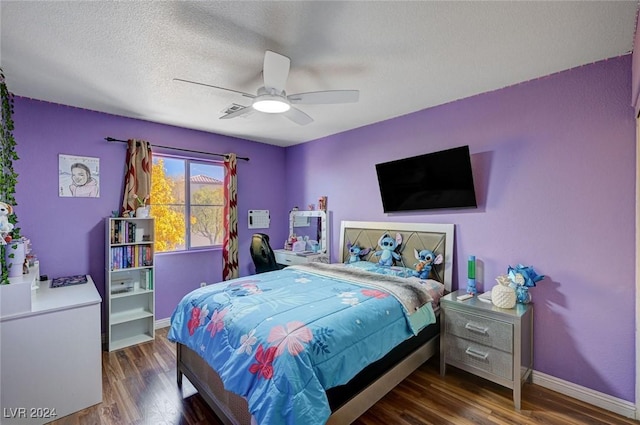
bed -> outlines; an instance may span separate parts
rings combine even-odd
[[[292,266],[282,270],[245,277],[198,289],[185,296],[172,316],[169,339],[177,343],[177,380],[180,387],[183,375],[187,377],[223,423],[240,425],[312,423],[347,424],[352,422],[436,352],[439,332],[438,298],[451,289],[454,226],[450,224],[367,222],[343,221],[341,225],[339,263]],[[442,264],[434,264],[427,280],[410,275],[416,261],[414,251],[429,250],[443,258]],[[395,251],[395,266],[381,267],[378,242],[383,233],[395,240],[398,234],[403,241]],[[356,262],[349,264],[349,245],[371,250]]]

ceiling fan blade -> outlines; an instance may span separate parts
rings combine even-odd
[[[250,106],[248,106],[241,109],[239,109],[235,111],[221,116],[220,119],[229,119],[234,118],[252,113],[255,110]]]
[[[296,108],[292,107],[287,111],[282,113],[285,116],[292,121],[300,125],[306,125],[314,121],[311,117],[302,111]]]
[[[285,90],[287,80],[290,68],[290,59],[287,57],[271,51],[266,50],[265,55],[263,69],[264,86],[267,88],[271,88],[276,89],[279,93]]]
[[[198,82],[182,79],[178,78],[174,78],[173,81],[176,81],[203,86],[228,91],[240,94],[243,96],[251,98],[255,98],[257,96],[235,90],[217,86]]]
[[[322,91],[302,93],[294,94],[287,96],[288,100],[293,104],[328,104],[351,103],[358,102],[359,98],[359,90],[333,90],[331,91]]]

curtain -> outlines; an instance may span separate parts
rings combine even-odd
[[[224,179],[224,197],[225,201],[224,208],[224,229],[223,254],[223,280],[227,280],[239,277],[238,254],[237,206],[237,159],[235,154],[232,153],[225,156],[224,167],[225,172]]]
[[[133,139],[129,139],[126,157],[126,163],[123,200],[121,213],[128,211],[134,211],[143,204],[149,204],[148,200],[151,193],[152,159],[151,145],[147,141]]]

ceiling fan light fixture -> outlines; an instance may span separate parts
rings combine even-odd
[[[288,101],[284,98],[280,96],[274,95],[268,95],[267,94],[256,97],[252,104],[253,108],[261,112],[270,113],[280,113],[288,111],[291,107]]]

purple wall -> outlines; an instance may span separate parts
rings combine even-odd
[[[635,138],[634,109],[630,106],[631,80],[631,56],[627,55],[390,120],[287,149],[286,166],[289,175],[286,200],[289,206],[316,203],[319,195],[327,195],[329,209],[332,213],[332,256],[336,260],[341,220],[455,223],[454,287],[465,286],[467,255],[476,255],[482,266],[479,289],[489,290],[495,283],[494,278],[516,263],[530,264],[548,277],[531,290],[535,306],[535,370],[629,401],[635,401],[634,312]],[[373,164],[462,145],[470,145],[479,208],[384,215]]]
[[[271,228],[259,230],[270,235],[276,240],[284,239],[288,226],[288,214],[283,191],[279,189],[285,185],[284,165],[285,153],[283,148],[218,135],[105,114],[71,107],[18,97],[15,103],[15,136],[20,160],[14,163],[18,176],[16,211],[23,234],[32,240],[34,251],[40,259],[41,273],[54,277],[75,274],[91,274],[102,296],[104,294],[105,218],[121,204],[126,149],[124,144],[104,142],[104,137],[111,136],[120,139],[137,138],[147,140],[153,144],[219,153],[235,152],[238,156],[249,157],[250,162],[238,160],[238,201],[239,257],[241,274],[246,275],[255,272],[248,250],[253,231],[247,228],[247,210],[252,209],[269,209],[272,217]],[[220,282],[222,274],[221,250],[207,250],[195,253],[159,254],[156,258],[156,319],[168,318],[182,296],[203,282]],[[101,198],[60,198],[57,191],[58,154],[100,157],[101,177]]]

